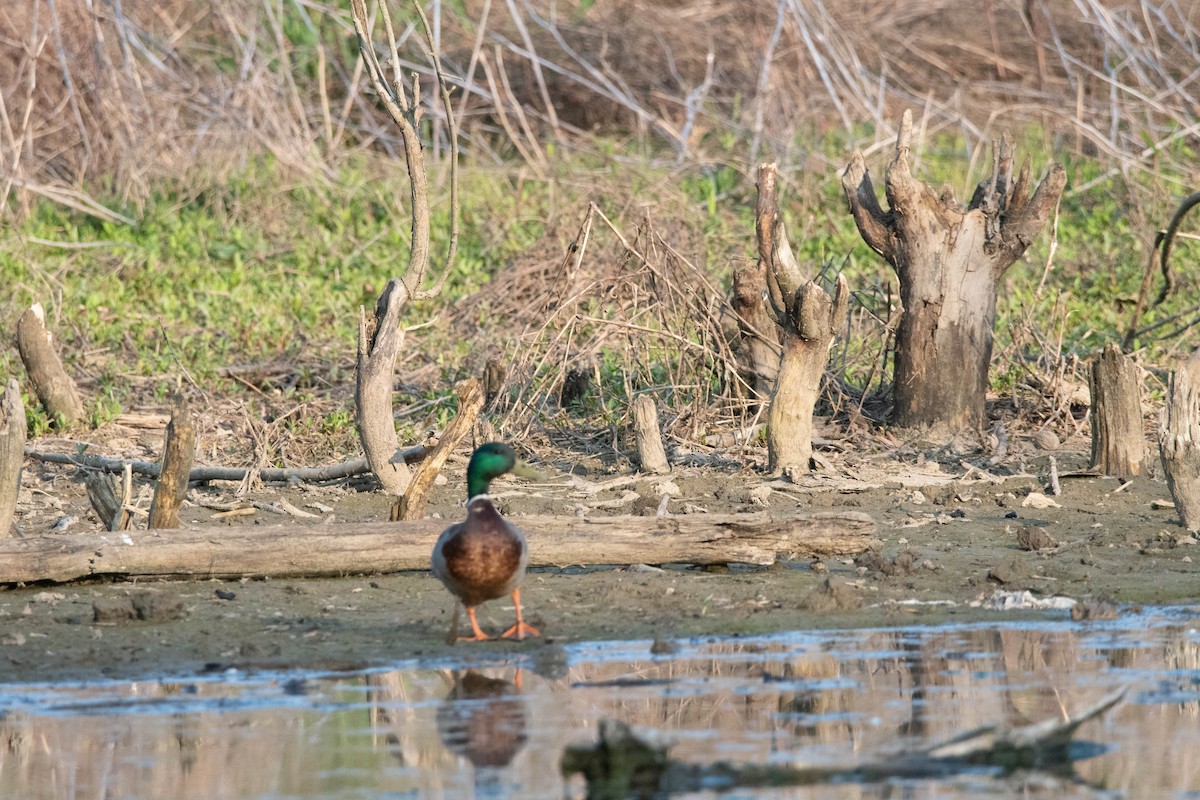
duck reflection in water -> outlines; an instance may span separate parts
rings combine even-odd
[[[473,670],[454,673],[452,689],[437,709],[436,722],[440,737],[447,749],[471,762],[476,769],[475,780],[477,790],[484,790],[489,786],[499,790],[499,771],[508,766],[528,742],[526,700],[519,692],[520,670],[515,681],[488,677]]]

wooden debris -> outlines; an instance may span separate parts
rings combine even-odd
[[[1200,530],[1200,382],[1200,350],[1172,374],[1159,432],[1160,453],[1170,491],[1183,526],[1190,531]]]
[[[457,385],[458,413],[448,425],[435,448],[414,472],[406,491],[394,504],[391,517],[395,520],[407,520],[418,519],[424,516],[429,490],[449,455],[473,428],[475,421],[485,402],[484,394],[477,379],[470,378]]]
[[[39,581],[63,582],[99,575],[166,578],[321,577],[427,569],[434,544],[446,523],[431,519],[397,522],[228,527],[220,530],[130,531],[118,538],[94,534],[37,536],[0,541],[0,584]],[[733,562],[768,565],[778,560],[818,555],[855,555],[881,546],[872,517],[860,512],[824,512],[783,516],[765,512],[732,514],[686,514],[661,517],[629,516],[586,518],[558,516],[525,516],[512,519],[528,535],[531,567],[600,564],[723,564]]]
[[[0,403],[0,538],[10,536],[20,488],[27,426],[26,417],[17,380],[9,378]]]
[[[195,429],[186,399],[178,395],[173,402],[172,416],[167,428],[162,465],[149,513],[149,528],[154,529],[179,528],[179,511],[187,492],[189,477],[194,458],[196,439]]]
[[[1140,376],[1136,364],[1115,345],[1110,343],[1091,363],[1090,381],[1092,416],[1091,468],[1107,475],[1125,478],[1138,476],[1142,472],[1146,449],[1140,394]]]
[[[107,531],[114,532],[127,530],[131,526],[132,516],[130,509],[132,502],[132,471],[127,464],[123,475],[120,479],[110,473],[96,472],[90,473],[85,480],[89,499],[94,510]]]
[[[17,326],[17,345],[23,363],[39,399],[50,418],[59,421],[68,427],[84,417],[85,410],[74,380],[67,374],[45,323],[45,312],[40,304],[35,303],[21,316]]]
[[[662,442],[657,410],[653,398],[643,393],[635,398],[633,406],[634,429],[636,446],[640,465],[643,472],[654,474],[665,474],[671,471]]]
[[[321,467],[289,468],[264,468],[257,471],[257,477],[264,482],[319,482],[339,480],[370,472],[370,467],[365,458]],[[121,473],[127,465],[136,474],[157,479],[160,472],[160,464],[151,462],[129,461],[112,457],[84,454],[46,453],[27,449],[25,455],[38,461]],[[245,480],[251,471],[246,468],[211,467],[194,467],[189,474],[189,482],[230,481],[240,482]],[[411,464],[426,457],[433,448],[424,445],[407,448],[396,455]]]

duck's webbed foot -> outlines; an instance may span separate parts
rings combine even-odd
[[[458,612],[458,606],[456,605],[454,620],[447,638],[447,643],[486,641],[492,639],[480,627],[477,621],[475,608],[471,606],[466,607],[467,615],[473,631],[473,635],[466,637],[458,637],[458,630],[459,619]]]
[[[520,591],[519,588],[513,591],[512,596],[516,610],[517,621],[513,626],[502,634],[502,638],[515,638],[522,641],[526,636],[540,636],[541,634],[539,630],[525,623],[523,619],[520,601]]]

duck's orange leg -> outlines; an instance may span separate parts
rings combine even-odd
[[[465,607],[474,635],[470,637],[459,637],[458,633],[460,618],[460,611],[465,606],[460,602],[456,602],[453,614],[452,624],[445,643],[452,645],[460,641],[485,641],[491,638],[479,627],[474,607]]]
[[[475,607],[471,606],[466,606],[466,612],[473,631],[474,636],[466,637],[458,637],[456,641],[485,641],[491,638],[481,629],[477,621]]]
[[[502,638],[516,638],[521,641],[526,635],[533,636],[541,636],[540,631],[526,624],[523,619],[520,600],[520,589],[518,588],[513,591],[512,596],[516,611],[516,615],[517,619],[516,624],[502,634]]]

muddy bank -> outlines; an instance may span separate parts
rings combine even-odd
[[[583,640],[672,638],[814,628],[898,625],[999,618],[1001,614],[1068,616],[1070,610],[996,611],[979,605],[999,590],[1084,601],[1075,614],[1102,618],[1130,605],[1191,603],[1200,598],[1200,572],[1193,538],[1178,525],[1164,481],[1150,476],[1127,483],[1091,476],[1062,477],[1062,495],[1046,499],[1043,465],[1035,462],[1005,471],[936,463],[859,465],[853,472],[827,472],[795,486],[718,468],[684,468],[663,480],[626,473],[563,474],[536,486],[509,480],[495,486],[503,510],[519,522],[520,514],[655,513],[666,493],[669,513],[856,509],[873,515],[884,549],[852,559],[802,560],[766,567],[693,568],[683,565],[565,566],[531,573],[522,592],[528,620],[546,634],[536,641],[445,645],[453,605],[449,594],[426,573],[353,576],[332,580],[268,580],[114,583],[9,587],[0,593],[0,674],[8,681],[147,677],[221,670],[295,667],[355,668],[411,658],[454,658],[518,652],[551,667],[561,653],[556,644]],[[262,508],[282,499],[321,518],[344,521],[386,518],[386,500],[377,494],[342,485],[261,491],[250,498],[232,498],[232,489],[194,489],[184,524],[211,530],[284,521]],[[95,525],[80,488],[63,472],[41,470],[19,512],[23,530],[65,524],[74,534]],[[430,513],[449,520],[461,515],[461,464],[453,464],[431,500]],[[512,608],[504,600],[483,605],[479,621],[496,633],[511,624]],[[229,516],[215,508],[258,501],[256,512]],[[1060,469],[1067,474],[1084,459],[1059,454]]]

